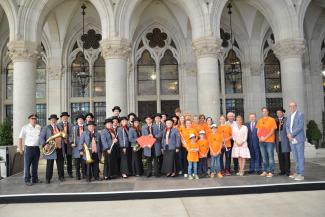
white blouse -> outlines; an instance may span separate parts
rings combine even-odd
[[[239,127],[238,126],[234,126],[232,132],[233,140],[239,143],[240,143],[244,142],[242,146],[247,146],[247,142],[248,128],[244,125],[243,124],[239,130]]]

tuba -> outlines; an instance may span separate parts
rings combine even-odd
[[[83,146],[83,150],[85,154],[86,160],[86,164],[92,164],[94,162],[92,158],[91,159],[91,154],[86,143],[84,143]]]
[[[67,138],[67,134],[63,132],[59,132],[61,133],[58,133],[52,136],[47,139],[46,144],[48,144],[48,148],[43,147],[42,150],[43,154],[46,156],[48,156],[52,154],[56,148],[57,146],[55,139],[60,138]]]

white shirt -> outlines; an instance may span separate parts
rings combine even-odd
[[[292,133],[293,130],[292,129],[295,116],[297,112],[296,110],[293,114],[292,112],[291,118],[290,127],[290,132]]]
[[[31,124],[28,124],[24,126],[21,131],[19,137],[20,138],[24,140],[24,144],[27,146],[39,146],[39,139],[41,128],[41,126],[37,124],[36,124],[34,128]]]
[[[226,120],[226,124],[230,126],[232,128],[234,128],[236,125],[237,127],[237,125],[236,121],[231,122],[227,121]]]

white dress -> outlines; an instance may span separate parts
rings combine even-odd
[[[242,158],[250,158],[250,152],[248,148],[247,138],[248,132],[248,128],[244,125],[243,124],[239,130],[239,128],[238,126],[234,126],[232,130],[232,134],[234,142],[234,144],[232,150],[232,157],[235,158],[241,157]],[[237,146],[236,141],[239,143],[245,142],[241,145],[243,146]]]

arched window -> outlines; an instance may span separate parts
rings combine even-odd
[[[141,58],[138,61],[137,68],[138,90],[138,95],[156,95],[156,81],[157,77],[156,70],[156,66],[155,62],[152,58],[151,55],[148,50],[145,50],[142,54]]]
[[[6,99],[12,99],[13,95],[13,63],[11,62],[7,65],[6,70]]]
[[[143,34],[143,35],[138,47],[138,51],[136,55],[140,57],[137,62],[137,97],[138,113],[140,117],[142,117],[147,114],[152,114],[158,112],[163,112],[170,115],[174,114],[174,110],[179,106],[179,74],[178,70],[177,49],[174,41],[170,38],[166,32],[158,28],[154,28]]]
[[[230,50],[227,57],[224,62],[225,83],[225,94],[241,93],[243,92],[242,83],[242,77],[241,62],[237,56],[234,50]]]
[[[105,61],[103,57],[101,56],[100,55],[96,61],[95,60],[94,67],[94,77],[93,82],[94,80],[94,85],[93,96],[96,97],[101,97],[105,96],[106,92],[105,91]]]
[[[265,83],[265,92],[268,93],[280,93],[282,92],[281,83],[281,73],[280,62],[277,58],[272,50],[270,50],[267,55],[264,61],[264,65]]]
[[[179,94],[178,75],[178,65],[177,61],[174,57],[172,52],[170,50],[166,50],[166,51],[163,58],[161,59],[160,64],[160,93],[163,95],[175,95]]]
[[[89,71],[89,65],[88,61],[84,58],[84,56],[82,52],[79,52],[72,63],[71,68],[71,96],[74,97],[83,97],[82,92],[82,88],[80,83],[78,79],[79,78],[74,75],[82,70],[82,64],[84,64],[85,70]],[[88,84],[85,90],[85,94],[84,97],[89,97],[89,86]]]

